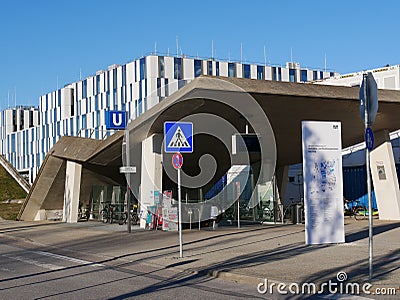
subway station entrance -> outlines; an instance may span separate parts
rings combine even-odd
[[[257,222],[273,220],[278,223],[287,218],[286,212],[293,210],[298,217],[296,221],[301,220],[301,205],[291,208],[282,206],[289,165],[300,163],[302,158],[301,120],[336,120],[342,123],[342,148],[348,147],[363,141],[363,125],[359,118],[359,89],[342,87],[282,82],[256,81],[247,79],[199,77],[159,103],[128,124],[130,164],[138,169],[135,174],[123,175],[119,173],[119,168],[126,165],[125,132],[116,132],[104,141],[72,137],[62,137],[48,154],[18,216],[19,220],[45,220],[47,213],[53,210],[63,210],[63,221],[76,222],[80,202],[90,204],[93,219],[98,219],[103,202],[115,203],[122,212],[123,191],[118,192],[111,188],[96,188],[107,185],[124,187],[128,183],[133,195],[138,201],[138,214],[157,204],[155,199],[161,199],[166,191],[170,191],[170,200],[172,208],[177,198],[176,170],[171,165],[171,155],[163,152],[163,124],[167,121],[194,122],[194,153],[183,154],[182,191],[181,196],[187,213],[183,215],[183,222],[194,224],[199,218],[201,222],[219,216],[235,221],[235,216]],[[400,129],[400,91],[381,90],[379,96],[379,111],[373,127],[375,133]],[[259,156],[245,140],[247,135],[255,135],[261,148]],[[235,136],[242,142],[232,142]],[[110,198],[110,189],[115,195]],[[93,202],[88,201],[91,194]]]

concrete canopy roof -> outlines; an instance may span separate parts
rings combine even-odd
[[[240,93],[235,85],[252,96],[260,105],[268,117],[275,135],[277,150],[277,165],[281,166],[301,162],[301,121],[305,120],[322,121],[342,121],[342,146],[347,147],[362,142],[364,138],[364,125],[361,119],[359,109],[359,88],[351,87],[331,86],[246,79],[213,77],[204,76],[197,78],[175,93],[131,122],[129,128],[135,132],[134,137],[142,141],[147,133],[163,133],[163,122],[170,120],[178,120],[188,115],[203,111],[211,113],[217,113],[226,117],[231,122],[243,127],[243,121],[241,121],[237,112],[225,110],[221,114],[221,108],[216,104],[204,103],[205,99],[199,99],[197,95],[209,92],[211,96],[220,93]],[[393,131],[400,128],[400,91],[394,90],[379,90],[379,109],[375,122],[372,127],[375,132],[383,130]],[[233,84],[231,90],[227,89],[223,81]],[[192,99],[194,100],[179,102],[183,99]],[[151,126],[149,132],[147,126]]]

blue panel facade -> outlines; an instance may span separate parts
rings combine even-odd
[[[343,174],[344,198],[348,200],[359,200],[361,205],[368,206],[367,186],[366,179],[366,166],[357,166],[355,167],[343,167]],[[377,208],[375,194],[373,190],[373,184],[371,179],[372,189],[372,196],[373,208]],[[400,174],[400,164],[396,164],[397,176],[400,184],[399,176]]]

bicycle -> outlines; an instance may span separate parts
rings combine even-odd
[[[88,221],[90,216],[90,211],[88,209],[84,209],[80,208],[78,210],[78,221]]]
[[[137,225],[138,221],[138,214],[132,210],[130,211],[131,215],[131,224],[133,225]],[[119,221],[119,225],[127,224],[128,216],[127,212],[123,212]]]
[[[107,205],[101,210],[100,215],[102,216],[102,220],[104,223],[108,223],[112,224],[115,219],[115,205],[110,204],[108,205]]]
[[[358,200],[346,200],[345,198],[345,205],[344,203],[345,210],[345,214],[349,216],[351,218],[352,216],[356,220],[366,219],[367,214],[368,216],[368,211],[366,207],[362,205],[360,205],[360,201]],[[351,204],[350,208],[349,205],[349,204]]]

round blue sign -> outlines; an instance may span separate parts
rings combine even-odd
[[[374,145],[374,137],[372,129],[369,127],[367,127],[365,133],[365,141],[367,149],[370,151],[373,149]]]
[[[172,164],[175,169],[180,169],[182,167],[183,163],[183,157],[181,153],[180,152],[176,152],[178,153],[173,154],[172,159]]]

